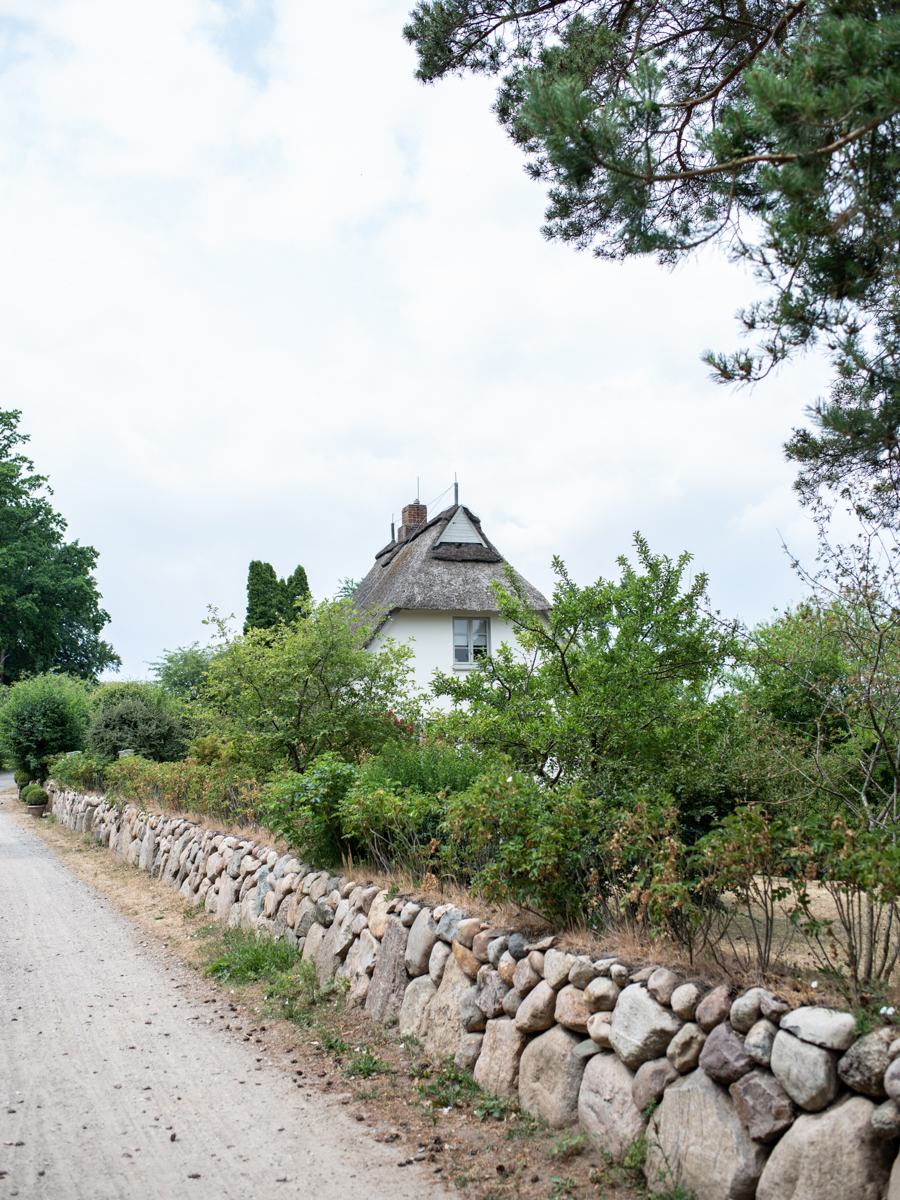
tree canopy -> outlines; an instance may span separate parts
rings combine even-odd
[[[765,296],[738,315],[757,345],[733,354],[707,354],[707,360],[722,381],[759,379],[784,358],[823,340],[838,368],[838,393],[815,408],[818,435],[796,435],[791,450],[809,481],[823,451],[844,466],[896,455],[900,439],[900,316],[896,294],[900,254],[900,16],[893,5],[870,0],[725,0],[716,6],[692,0],[418,0],[404,33],[419,54],[418,76],[425,81],[470,72],[502,76],[494,110],[528,160],[529,173],[550,187],[545,234],[610,259],[649,253],[671,263],[705,242],[717,242],[749,264],[766,287]]]
[[[19,410],[0,411],[0,682],[11,682],[29,674],[54,670],[92,680],[104,669],[121,665],[113,647],[98,636],[110,618],[100,606],[101,599],[93,573],[99,553],[92,547],[65,541],[66,520],[52,508],[47,478],[35,473],[33,462],[16,449],[29,439],[18,431]]]

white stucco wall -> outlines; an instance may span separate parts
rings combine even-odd
[[[503,642],[513,647],[518,644],[512,625],[500,619],[497,613],[460,611],[453,612],[430,610],[400,610],[394,614],[372,643],[372,648],[377,649],[387,637],[401,643],[409,642],[414,652],[414,681],[417,687],[426,690],[430,688],[432,675],[436,667],[449,674],[463,674],[473,668],[457,666],[453,660],[453,616],[489,620],[489,652],[494,653]],[[449,704],[441,700],[442,706],[449,708]]]

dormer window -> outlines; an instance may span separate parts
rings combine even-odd
[[[489,620],[485,619],[453,618],[453,661],[455,667],[472,666],[489,655]]]

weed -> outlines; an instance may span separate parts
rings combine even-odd
[[[361,1101],[374,1100],[378,1098],[379,1093],[376,1087],[358,1089],[356,1093],[356,1100]]]
[[[541,1118],[520,1112],[513,1112],[507,1124],[506,1137],[512,1139],[524,1139],[531,1138],[546,1127],[546,1122]]]
[[[480,1098],[474,1109],[475,1116],[481,1121],[489,1117],[495,1120],[504,1120],[508,1114],[517,1111],[517,1106],[505,1097],[486,1094]]]
[[[572,1133],[562,1133],[556,1140],[554,1144],[547,1152],[548,1157],[552,1157],[562,1160],[566,1160],[581,1153],[587,1143],[587,1135],[583,1133],[576,1134]]]
[[[227,929],[221,937],[226,951],[207,967],[205,974],[220,980],[244,982],[273,978],[290,970],[298,961],[297,951],[285,943],[256,938],[253,934],[237,929]]]
[[[349,1077],[368,1078],[376,1075],[390,1072],[389,1065],[376,1058],[370,1051],[366,1050],[356,1053],[344,1069],[344,1074]]]
[[[424,1102],[434,1108],[464,1107],[464,1101],[481,1095],[481,1089],[466,1071],[454,1065],[451,1059],[445,1059],[441,1065],[437,1075],[433,1078],[427,1077],[415,1085]]]
[[[331,1030],[324,1029],[320,1035],[320,1047],[326,1051],[340,1054],[349,1051],[351,1047],[339,1034]]]
[[[552,1198],[570,1196],[576,1185],[574,1177],[570,1175],[564,1178],[555,1175],[550,1177],[553,1185],[548,1196]]]

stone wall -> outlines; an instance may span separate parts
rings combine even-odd
[[[54,791],[51,802],[58,822],[95,838],[126,861],[172,884],[186,900],[226,923],[286,940],[314,964],[320,979],[346,980],[349,1001],[380,1021],[397,1020],[401,1034],[417,1036],[429,1054],[463,1064],[486,1091],[516,1098],[523,1109],[561,1130],[579,1124],[604,1152],[621,1164],[632,1145],[644,1146],[649,1190],[664,1192],[679,1186],[700,1200],[900,1200],[900,1029],[890,1026],[857,1039],[853,1015],[821,1007],[794,1008],[766,989],[707,988],[657,965],[636,969],[611,957],[573,956],[554,947],[554,937],[531,943],[516,929],[490,928],[449,904],[426,908],[345,876],[338,877],[246,839],[205,830],[181,817],[150,814],[96,797]]]

